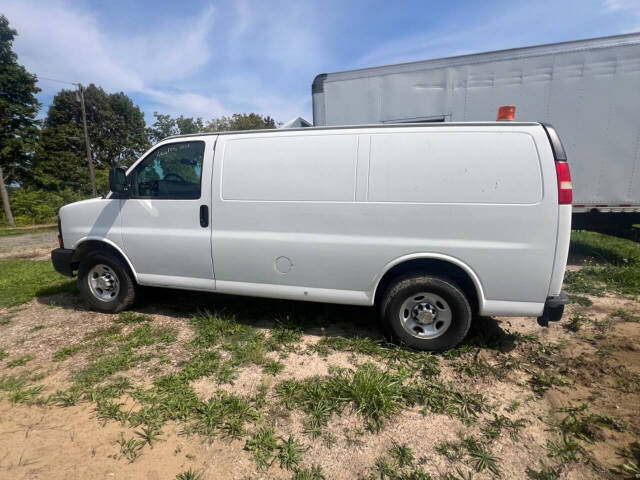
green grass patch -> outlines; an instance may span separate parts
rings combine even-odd
[[[618,310],[614,311],[611,315],[616,318],[618,318],[626,322],[639,323],[640,321],[640,316],[636,315],[635,315],[627,310],[623,309],[616,309]]]
[[[579,271],[566,272],[565,281],[570,292],[576,294],[585,294],[601,296],[604,289],[611,289],[619,293],[635,296],[640,292],[640,244],[632,241],[598,233],[583,231],[573,231],[570,249],[571,253],[587,257],[586,266]]]
[[[8,357],[8,353],[3,349],[0,349],[0,361],[1,361]]]
[[[118,316],[114,321],[115,323],[126,324],[133,324],[140,323],[149,322],[153,319],[149,315],[136,313],[131,311],[124,311],[126,312],[121,312]]]
[[[0,228],[0,237],[13,236],[19,235],[34,234],[43,233],[57,230],[57,226],[49,226],[37,228]]]
[[[64,292],[77,292],[77,287],[75,281],[57,273],[49,260],[38,260],[11,259],[7,260],[0,260],[0,307],[10,307],[22,304],[36,297],[51,295]]]
[[[7,362],[6,366],[9,368],[19,367],[20,366],[24,366],[29,362],[36,358],[35,357],[35,356],[31,354],[26,354],[24,355],[16,358],[8,362]]]
[[[60,349],[53,354],[53,362],[59,362],[63,361],[80,352],[84,350],[89,346],[86,345],[72,345],[74,346],[64,347]]]

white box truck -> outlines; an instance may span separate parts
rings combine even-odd
[[[569,246],[571,214],[571,185],[565,152],[553,128],[539,123],[491,122],[475,123],[276,130],[178,136],[163,140],[129,168],[110,171],[110,195],[64,206],[59,213],[60,247],[51,253],[57,271],[72,277],[77,271],[80,292],[91,307],[102,312],[117,312],[133,304],[139,285],[378,307],[381,317],[395,337],[411,347],[436,351],[453,347],[465,337],[474,314],[540,316],[542,321],[558,319],[568,298],[561,291]]]
[[[545,122],[553,125],[561,136],[571,164],[574,190],[574,227],[607,231],[621,231],[640,221],[640,33],[476,54],[318,75],[312,85],[314,126],[417,122],[482,121],[493,120],[500,105],[516,105],[516,120]]]

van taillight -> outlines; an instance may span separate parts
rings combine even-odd
[[[568,163],[565,161],[555,161],[558,187],[558,200],[559,204],[572,204],[572,187],[570,171]]]

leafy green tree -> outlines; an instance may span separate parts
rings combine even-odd
[[[209,132],[224,131],[248,130],[263,129],[269,129],[276,128],[276,123],[274,119],[268,116],[264,116],[255,113],[243,114],[234,113],[231,117],[224,116],[217,118],[215,118],[208,122],[205,128]]]
[[[194,118],[181,116],[174,118],[169,115],[154,112],[155,121],[148,131],[149,137],[152,143],[156,143],[169,136],[205,132],[210,132],[244,130],[276,128],[276,123],[273,118],[254,113],[246,114],[234,114],[230,117],[224,116],[218,118],[214,118],[205,123],[201,117]]]
[[[47,115],[31,173],[30,185],[36,188],[52,191],[59,191],[65,188],[84,193],[89,193],[91,188],[83,136],[81,107],[75,90],[62,89],[54,98]],[[98,185],[105,191],[106,170],[115,165],[128,166],[144,152],[149,146],[143,114],[125,93],[108,94],[101,88],[91,84],[84,91],[89,136]]]
[[[0,191],[6,220],[11,226],[15,225],[6,185],[22,181],[25,171],[28,167],[38,133],[36,116],[40,105],[35,96],[39,89],[36,85],[37,78],[17,62],[17,55],[13,52],[12,45],[17,32],[10,28],[8,20],[4,15],[0,15]]]

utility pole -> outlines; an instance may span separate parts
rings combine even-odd
[[[79,83],[76,84],[78,86],[80,97],[83,125],[87,159],[89,170],[92,189],[92,193],[94,197],[98,197],[96,186],[95,176],[93,163],[90,143],[88,133],[86,118],[86,113],[84,95],[84,87]]]

